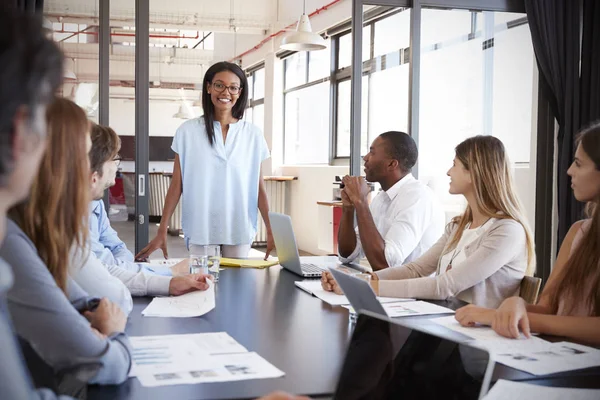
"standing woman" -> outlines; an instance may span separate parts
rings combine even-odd
[[[182,222],[186,245],[221,245],[223,257],[246,258],[256,233],[258,212],[259,208],[267,229],[267,250],[265,259],[274,248],[274,244],[268,215],[269,207],[260,164],[269,157],[269,151],[262,132],[254,125],[241,119],[248,102],[247,79],[244,72],[238,65],[227,62],[219,62],[208,68],[203,81],[202,101],[204,116],[187,121],[178,128],[171,147],[176,154],[173,176],[165,201],[160,226],[156,237],[137,255],[136,259],[146,259],[154,251],[160,248],[167,259],[167,233],[168,223],[182,195],[183,211]]]

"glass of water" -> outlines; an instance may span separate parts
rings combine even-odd
[[[350,305],[349,312],[349,323],[351,324],[355,324],[357,320],[358,316],[358,314],[356,310]],[[366,282],[370,283],[371,279],[371,275],[367,273],[358,273],[351,276],[353,276],[360,279],[367,281]]]
[[[212,275],[214,283],[219,281],[219,276],[221,253],[220,245],[198,245],[190,244],[189,248],[190,254],[190,273],[203,273]]]

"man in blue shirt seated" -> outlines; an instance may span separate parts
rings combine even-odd
[[[93,124],[91,131],[92,147],[89,154],[91,171],[91,195],[93,200],[90,205],[90,211],[89,224],[91,248],[94,253],[101,262],[107,265],[114,265],[133,272],[146,272],[164,275],[171,275],[169,268],[160,269],[136,263],[134,257],[125,244],[118,236],[117,232],[112,228],[102,199],[105,190],[115,185],[115,179],[120,160],[118,153],[120,146],[120,139],[112,128]]]

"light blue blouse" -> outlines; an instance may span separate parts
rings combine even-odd
[[[204,120],[200,118],[185,121],[178,129],[173,140],[172,149],[179,155],[182,177],[182,226],[185,237],[192,243],[200,245],[207,244],[233,245],[250,244],[256,235],[258,210],[258,189],[261,163],[270,156],[268,148],[262,132],[254,125],[243,120],[230,125],[224,144],[220,123],[214,122],[215,140],[212,147],[207,136]]]

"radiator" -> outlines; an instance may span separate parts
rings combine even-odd
[[[289,201],[290,197],[289,193],[291,189],[291,181],[287,180],[284,181],[278,180],[265,179],[265,184],[270,210],[278,213],[289,214]],[[266,228],[260,212],[259,213],[257,228],[257,233],[253,245],[265,245],[267,240]]]
[[[149,173],[149,216],[161,216],[167,192],[172,178],[172,174],[154,173]],[[265,184],[270,210],[279,213],[289,214],[289,204],[291,185],[291,180],[276,180],[265,178]],[[131,173],[123,173],[124,190],[129,215],[135,215],[135,199],[134,195],[135,189],[135,174]],[[182,228],[182,200],[181,198],[169,221],[169,233],[177,235]],[[252,245],[265,245],[267,240],[266,229],[263,219],[259,212],[259,218],[257,228],[257,234]]]
[[[149,216],[161,216],[167,192],[172,178],[172,174],[154,173],[149,173]],[[135,173],[122,173],[128,214],[135,215]],[[181,229],[181,220],[182,216],[181,209],[181,199],[173,213],[169,222],[169,232],[173,234],[178,234]]]

